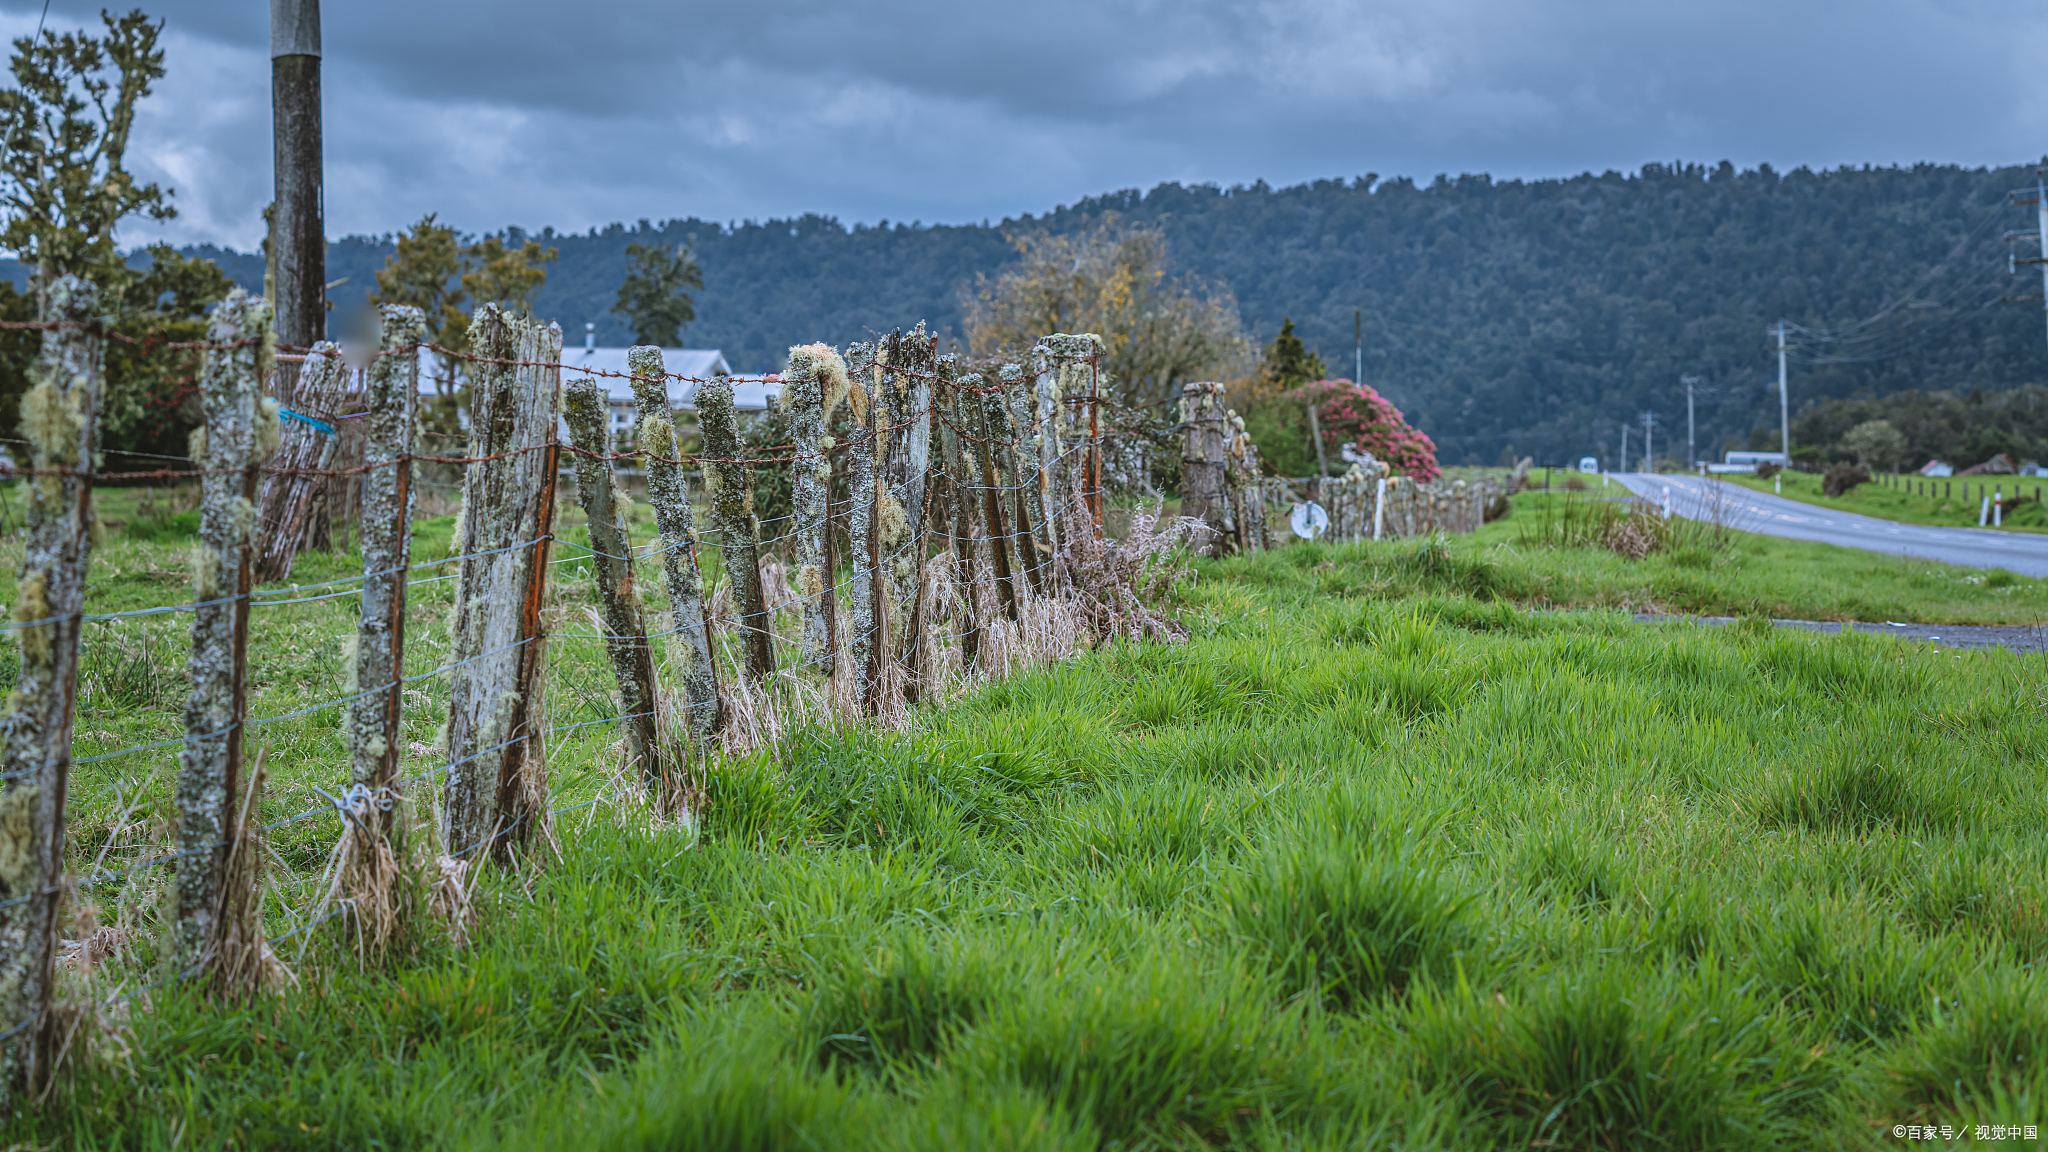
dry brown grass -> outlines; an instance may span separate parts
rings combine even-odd
[[[260,992],[277,992],[296,980],[270,948],[262,920],[262,864],[265,853],[260,817],[260,797],[267,779],[266,751],[259,752],[242,797],[223,880],[220,915],[221,935],[210,965],[210,986],[217,996],[238,1000]]]

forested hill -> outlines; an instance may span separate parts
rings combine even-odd
[[[1088,228],[1106,212],[1163,228],[1181,269],[1230,286],[1255,337],[1267,341],[1286,316],[1335,373],[1350,375],[1354,308],[1364,309],[1365,380],[1383,389],[1436,439],[1447,462],[1493,462],[1507,447],[1551,461],[1615,449],[1618,421],[1656,410],[1664,443],[1683,448],[1685,404],[1678,378],[1696,374],[1717,391],[1699,399],[1701,453],[1776,427],[1775,358],[1767,328],[1781,316],[1813,328],[1838,327],[1866,318],[1903,293],[1915,300],[1835,349],[1878,358],[1864,363],[1793,366],[1793,403],[1906,388],[1995,389],[2048,380],[2048,349],[2040,306],[1987,304],[2001,295],[2040,291],[2038,274],[2007,275],[2005,231],[2032,228],[2032,211],[2007,205],[2007,191],[2032,182],[2031,169],[1738,170],[1651,165],[1638,172],[1527,182],[1486,179],[1328,181],[1281,189],[1169,185],[1101,196],[1036,217],[985,226],[853,226],[817,216],[728,226],[694,219],[575,235],[537,234],[561,252],[535,308],[562,321],[572,343],[593,320],[604,344],[629,337],[611,310],[629,242],[654,238],[695,244],[707,282],[687,344],[722,348],[742,371],[772,367],[791,342],[843,341],[921,318],[957,334],[961,287],[1014,257],[1004,234],[1035,227]],[[336,299],[357,302],[390,248],[389,240],[346,238],[332,246],[329,276],[351,278]],[[242,281],[261,283],[257,261],[218,254]]]

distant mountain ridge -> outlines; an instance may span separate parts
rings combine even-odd
[[[1894,313],[1903,354],[1874,363],[1793,367],[1794,410],[1819,399],[1920,387],[2001,389],[2048,381],[2048,350],[2040,307],[1986,305],[2001,295],[2039,290],[2038,278],[2007,276],[2002,231],[2032,227],[2031,213],[2005,206],[2007,191],[2032,181],[2031,169],[1887,168],[1742,172],[1723,165],[1646,165],[1641,171],[1523,182],[1468,176],[1432,181],[1325,180],[1287,188],[1162,185],[1107,194],[996,225],[852,225],[816,215],[729,225],[689,218],[570,234],[532,233],[561,252],[536,300],[536,314],[560,319],[572,344],[595,321],[600,344],[625,343],[631,334],[611,311],[629,242],[693,243],[707,279],[685,344],[720,348],[740,372],[776,367],[790,343],[849,340],[923,319],[949,338],[960,333],[962,289],[1015,257],[1007,236],[1029,229],[1082,230],[1109,213],[1163,229],[1180,268],[1230,287],[1255,338],[1269,341],[1285,316],[1336,376],[1353,374],[1353,309],[1364,309],[1364,375],[1435,439],[1446,462],[1492,462],[1508,449],[1550,462],[1615,451],[1619,422],[1658,412],[1660,445],[1684,446],[1683,375],[1697,375],[1715,389],[1697,404],[1699,454],[1776,430],[1775,361],[1767,327],[1780,317],[1815,328],[1869,317],[1968,240],[1959,259],[1916,293],[1950,305]],[[330,246],[329,279],[349,278],[336,301],[360,302],[393,245],[389,238],[350,236]],[[262,281],[260,257],[197,247],[252,289]]]

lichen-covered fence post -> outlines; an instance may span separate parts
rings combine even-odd
[[[360,617],[351,672],[352,694],[364,693],[348,705],[352,783],[377,796],[374,832],[387,839],[393,828],[393,794],[403,753],[401,734],[404,619],[412,531],[414,438],[416,421],[418,346],[426,331],[422,310],[411,306],[379,306],[380,354],[369,369],[366,401],[362,544],[364,575]]]
[[[4,791],[0,791],[0,1030],[0,1107],[11,1107],[47,1075],[51,1044],[48,1025],[62,876],[65,817],[84,587],[90,556],[91,479],[101,372],[102,335],[98,292],[86,281],[67,276],[50,284],[44,318],[62,325],[44,331],[31,385],[20,404],[29,468],[60,473],[24,479],[26,510],[22,558],[12,619],[20,650],[19,673],[0,720],[0,766],[4,766]]]
[[[460,858],[489,843],[492,857],[504,862],[539,829],[547,811],[542,689],[546,650],[542,608],[556,500],[561,335],[558,325],[522,320],[493,304],[477,308],[470,327],[471,436],[464,486],[460,563],[452,622],[454,640],[446,746],[448,765],[442,825],[449,853]]]
[[[1033,432],[1034,406],[1031,389],[1021,365],[1005,364],[998,369],[1000,386],[998,406],[990,412],[998,433],[997,451],[1004,474],[1006,501],[1016,520],[1009,537],[1033,594],[1044,595],[1050,591],[1046,577],[1051,550],[1049,531],[1043,522],[1036,481],[1038,441]]]
[[[799,666],[829,677],[834,671],[837,603],[829,504],[831,469],[827,431],[832,414],[849,390],[845,363],[838,353],[826,344],[791,347],[782,381],[782,399],[791,418],[793,447],[793,517],[798,537],[798,590],[803,598],[803,640]]]
[[[965,439],[963,392],[981,385],[981,376],[974,374],[959,375],[951,356],[942,361],[942,390],[936,397],[937,410],[942,413],[941,446],[946,489],[952,525],[952,544],[958,572],[961,658],[962,671],[971,670],[979,659],[983,606],[978,599],[984,586],[981,574],[978,516],[978,478],[969,463],[975,446]]]
[[[877,506],[876,445],[879,422],[882,365],[875,342],[863,341],[850,345],[846,356],[849,378],[849,396],[856,427],[845,459],[849,474],[849,628],[845,639],[854,700],[859,711],[872,716],[880,709],[883,681],[881,619],[877,562]]]
[[[306,545],[311,528],[314,498],[329,479],[316,473],[329,467],[337,444],[338,429],[334,421],[351,372],[336,343],[316,342],[296,372],[276,371],[275,379],[290,390],[276,396],[283,419],[279,447],[272,460],[274,471],[263,478],[257,503],[260,528],[257,536],[254,575],[259,584],[287,579],[299,553]]]
[[[258,464],[277,445],[277,406],[260,395],[269,355],[270,305],[237,289],[214,312],[208,339],[220,347],[206,352],[198,388],[206,423],[193,435],[192,461],[203,470],[199,538],[192,555],[194,610],[184,742],[174,794],[178,817],[173,952],[180,973],[203,967],[215,961],[227,921],[223,913],[226,868],[240,791],[246,703],[246,651]]]
[[[919,668],[917,648],[921,638],[917,620],[918,597],[924,560],[925,492],[930,443],[929,411],[936,360],[935,341],[920,322],[908,335],[897,329],[882,341],[880,389],[874,400],[881,413],[878,425],[879,485],[876,546],[886,595],[883,607],[888,659],[893,662],[906,692],[914,699]]]
[[[1070,489],[1063,482],[1062,426],[1064,410],[1063,377],[1054,347],[1042,339],[1034,347],[1031,359],[1033,382],[1029,397],[1030,415],[1028,443],[1032,459],[1025,464],[1032,496],[1041,593],[1052,594],[1060,569],[1053,561],[1060,547],[1060,502]]]
[[[1223,395],[1224,385],[1214,382],[1190,382],[1183,386],[1180,416],[1185,438],[1182,466],[1182,516],[1200,520],[1211,530],[1202,550],[1213,557],[1225,553],[1236,534],[1226,478],[1227,433],[1231,431]]]
[[[563,411],[571,433],[579,501],[586,514],[592,565],[601,607],[607,650],[620,691],[622,720],[627,756],[651,792],[658,796],[673,773],[657,737],[661,728],[652,654],[634,571],[630,533],[632,499],[615,486],[608,440],[609,408],[606,395],[593,377],[583,376],[566,387]]]
[[[698,756],[707,752],[719,724],[717,668],[709,646],[710,629],[697,550],[698,544],[668,393],[665,366],[659,347],[639,346],[629,349],[628,362],[635,393],[638,444],[644,454],[648,495],[663,544],[664,573],[674,630],[686,663],[681,674],[689,743]],[[683,783],[675,780],[665,798],[673,798],[673,786]]]
[[[412,533],[413,483],[419,343],[425,332],[424,315],[416,306],[379,306],[379,355],[369,368],[365,394],[362,547],[364,573],[359,620],[349,671],[350,699],[346,707],[352,785],[343,803],[344,832],[336,872],[352,913],[349,928],[370,952],[381,952],[398,928],[401,903],[393,898],[405,850],[397,817],[400,803],[398,771],[402,761],[402,686],[404,619]]]
[[[1000,429],[1008,428],[999,386],[991,389],[981,376],[963,377],[959,408],[968,435],[975,439],[971,447],[977,469],[975,474],[981,498],[983,520],[998,600],[1006,619],[1017,621],[1020,604],[1016,584],[1016,540],[1009,527],[1011,522],[997,440]]]
[[[746,452],[738,427],[733,388],[729,377],[715,376],[697,389],[696,406],[705,449],[701,465],[709,509],[710,527],[716,532],[739,625],[748,674],[763,680],[774,670],[773,622],[766,604],[758,557],[757,535],[753,512],[754,497],[749,467],[743,461]]]
[[[1079,491],[1095,528],[1099,530],[1101,519],[1101,492],[1100,386],[1099,361],[1104,346],[1098,335],[1057,333],[1037,340],[1033,353],[1041,427],[1053,429],[1051,442],[1041,442],[1041,467],[1046,478],[1041,497],[1052,523],[1067,524],[1057,505],[1071,492]]]
[[[1238,546],[1243,551],[1263,551],[1269,547],[1266,526],[1265,504],[1260,474],[1261,466],[1257,448],[1243,428],[1241,417],[1230,411],[1224,431],[1229,440],[1226,455],[1226,488],[1232,519],[1236,526]]]

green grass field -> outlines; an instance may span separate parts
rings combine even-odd
[[[2048,510],[2040,499],[2048,489],[2048,482],[2033,477],[1993,476],[1928,480],[1915,476],[1899,477],[1900,488],[1889,487],[1882,479],[1856,487],[1836,499],[1824,495],[1820,475],[1787,471],[1780,474],[1782,497],[1897,522],[1952,527],[1977,527],[1980,510],[1978,486],[1983,483],[1986,492],[2002,487],[2004,503],[2003,529],[2026,532],[2048,532]],[[1759,492],[1773,492],[1773,481],[1736,474],[1724,479]]]
[[[1195,635],[1182,646],[1116,646],[919,711],[910,732],[822,731],[709,767],[707,808],[693,827],[661,822],[629,795],[561,815],[558,854],[485,882],[473,945],[461,950],[424,922],[383,966],[359,964],[339,926],[315,932],[293,992],[240,1005],[213,1004],[175,983],[136,1003],[123,1037],[39,1112],[10,1120],[9,1141],[70,1149],[363,1148],[1870,1148],[1890,1145],[1892,1124],[2011,1125],[2048,1122],[2048,1005],[2036,970],[2048,956],[2048,733],[2042,657],[1945,653],[1884,638],[1630,624],[1631,610],[2030,623],[2042,584],[1756,538],[1694,543],[1640,561],[1534,542],[1540,509],[1525,495],[1513,517],[1451,544],[1311,545],[1201,565],[1180,606]],[[180,616],[138,640],[94,639],[80,722],[119,741],[178,732]],[[257,716],[334,695],[353,599],[343,597],[259,611]],[[106,842],[131,855],[165,836],[171,751],[78,770],[72,829],[81,869]],[[332,710],[267,728],[276,818],[346,773]],[[95,606],[182,599],[180,544],[116,539],[95,571]],[[594,641],[565,637],[553,651],[552,723],[609,714],[609,675]],[[620,752],[608,727],[557,743],[549,764],[558,805],[610,792]],[[333,822],[312,820],[277,833],[275,933],[308,901]],[[152,979],[150,938],[166,875],[96,894],[98,919],[132,926],[139,944],[102,979]],[[436,665],[441,584],[421,586],[407,667]],[[558,628],[583,634],[590,590],[572,562],[557,566]],[[424,680],[413,721],[428,742],[443,689]],[[424,523],[417,559],[444,554],[449,521]],[[348,574],[345,557],[312,559],[300,582]]]

